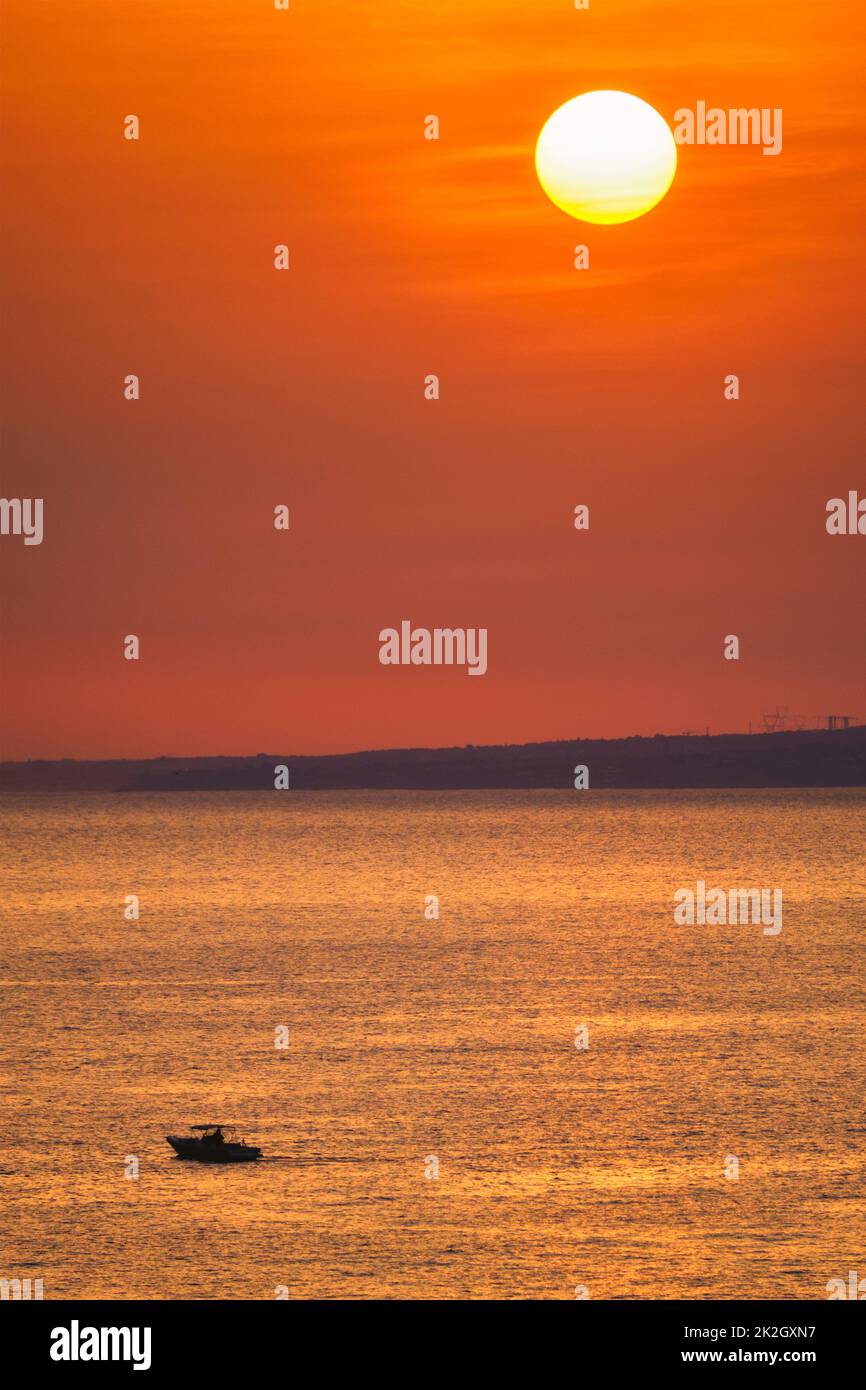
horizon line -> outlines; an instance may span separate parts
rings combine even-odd
[[[287,754],[282,752],[179,754],[100,756],[79,757],[65,756],[0,759],[0,767],[18,767],[51,763],[91,763],[192,762],[218,759],[228,761],[252,761],[276,757],[302,759],[344,758],[419,752],[440,753],[538,747],[565,744],[619,743],[665,739],[699,739],[703,741],[724,738],[770,738],[809,734],[840,734],[866,731],[865,722],[834,729],[817,726],[811,726],[788,729],[732,730],[718,732],[685,730],[674,733],[634,734],[605,737],[587,737],[581,736],[527,740],[523,742],[475,743],[441,745],[437,746],[420,744],[350,750],[336,752]]]

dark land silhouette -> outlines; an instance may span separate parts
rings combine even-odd
[[[275,752],[247,756],[85,761],[63,760],[0,763],[0,791],[229,791],[273,789],[275,766],[288,766],[291,790],[398,789],[573,788],[575,766],[588,766],[590,789],[820,787],[866,786],[866,724],[842,731],[808,730],[754,734],[664,735],[607,740],[578,739],[526,744],[382,750],[333,755],[304,756]]]

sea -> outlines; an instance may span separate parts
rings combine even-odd
[[[41,1280],[44,1299],[827,1299],[829,1281],[864,1275],[866,789],[837,790],[308,792],[11,794],[3,797],[0,1102],[0,1277]],[[678,925],[674,895],[697,886],[782,891],[782,931],[769,935],[760,922]],[[221,1121],[264,1149],[260,1163],[216,1167],[176,1159],[164,1136]]]

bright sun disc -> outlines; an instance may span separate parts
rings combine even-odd
[[[673,181],[677,162],[676,142],[664,118],[649,104],[626,92],[605,90],[586,93],[566,102],[551,115],[540,133],[535,153],[536,173],[545,192],[557,206],[575,218],[592,223],[613,224],[631,220],[645,214],[662,199]]]

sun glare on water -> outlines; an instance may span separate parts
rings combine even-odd
[[[557,206],[575,218],[592,223],[612,224],[633,220],[653,208],[667,193],[676,172],[677,152],[673,134],[663,117],[645,101],[626,92],[605,90],[585,93],[565,103],[552,114],[540,133],[535,152],[536,173],[545,192]]]

